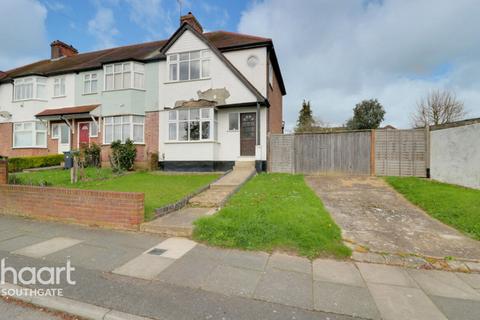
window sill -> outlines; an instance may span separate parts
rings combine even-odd
[[[238,129],[229,130],[231,129],[227,130],[227,132],[232,133],[238,133],[241,131]]]
[[[139,146],[145,146],[145,143],[143,142],[141,143],[133,143],[134,145]],[[109,146],[112,144],[102,143],[101,146]]]
[[[212,140],[200,140],[196,141],[166,141],[165,144],[189,144],[210,143],[219,143],[218,141]]]
[[[101,91],[104,93],[111,92],[122,91],[126,91],[131,90],[145,92],[146,90],[147,89],[131,88],[122,88],[124,89],[119,89],[105,90]]]
[[[52,96],[52,99],[66,98],[66,95],[62,95],[60,96]]]
[[[168,81],[164,82],[164,84],[173,84],[177,83],[194,82],[207,80],[211,80],[211,77],[207,77],[209,78],[194,79],[188,80],[184,80]]]
[[[23,147],[12,147],[12,149],[47,149],[47,147],[45,146],[27,146]]]
[[[97,92],[93,92],[91,93],[82,93],[83,96],[91,95],[95,95],[99,93]]]
[[[48,100],[44,99],[33,98],[29,99],[17,100],[12,100],[13,103],[20,103],[30,101],[35,101],[48,102]]]

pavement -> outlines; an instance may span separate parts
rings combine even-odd
[[[0,216],[0,258],[6,258],[6,265],[18,268],[25,267],[64,266],[68,257],[76,269],[73,274],[76,285],[68,285],[65,281],[53,287],[64,289],[64,297],[103,308],[154,319],[393,319],[447,319],[470,320],[478,319],[480,314],[480,275],[406,268],[375,264],[319,259],[313,261],[280,253],[249,252],[208,247],[185,238],[165,238],[152,234],[137,233],[92,229],[49,222],[41,222],[14,217]],[[40,285],[31,285],[32,288],[50,288]]]
[[[421,209],[413,205],[380,178],[365,176],[309,176],[304,179],[322,200],[325,206],[342,230],[342,237],[352,243],[361,245],[374,252],[398,254],[402,256],[407,254],[438,258],[451,257],[465,259],[480,260],[480,242],[467,237],[456,230],[431,217]]]
[[[0,298],[0,319],[17,320],[72,320],[76,319],[76,318],[57,313],[53,313],[40,308],[35,307],[14,301],[3,299],[5,298]]]

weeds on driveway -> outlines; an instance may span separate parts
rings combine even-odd
[[[435,218],[453,227],[477,240],[480,240],[480,190],[477,190],[430,180],[412,177],[386,177],[386,181],[407,198],[411,202],[420,207],[430,215]]]
[[[321,201],[305,183],[303,175],[275,174],[260,174],[251,180],[236,194],[231,198],[223,209],[213,216],[199,219],[195,223],[194,238],[212,245],[243,249],[272,251],[277,249],[296,252],[301,255],[311,258],[322,256],[347,257],[351,254],[350,249],[343,245],[340,230],[324,207]]]

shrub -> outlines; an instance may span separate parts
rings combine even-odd
[[[101,148],[97,144],[93,143],[89,146],[83,146],[81,152],[82,150],[84,161],[84,163],[86,167],[100,167],[101,163]]]
[[[150,153],[149,156],[149,170],[151,170],[153,171],[158,169],[158,165],[159,157],[158,153]]]
[[[136,156],[136,148],[132,140],[128,139],[123,145],[120,140],[115,141],[111,143],[111,147],[112,151],[111,155],[109,157],[113,172],[119,172],[127,170],[132,170]]]
[[[22,157],[8,158],[9,172],[17,172],[21,171],[25,169],[33,168],[48,167],[53,166],[60,165],[64,158],[64,155],[50,155],[46,156]]]

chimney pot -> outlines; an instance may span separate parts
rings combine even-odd
[[[58,59],[64,57],[74,56],[74,55],[78,54],[78,50],[76,49],[71,45],[69,45],[59,40],[55,40],[50,44],[51,48],[51,59]]]
[[[188,14],[180,17],[180,25],[182,25],[185,23],[189,24],[192,27],[198,32],[201,33],[203,33],[203,29],[201,25],[195,17],[191,12],[188,12]]]

